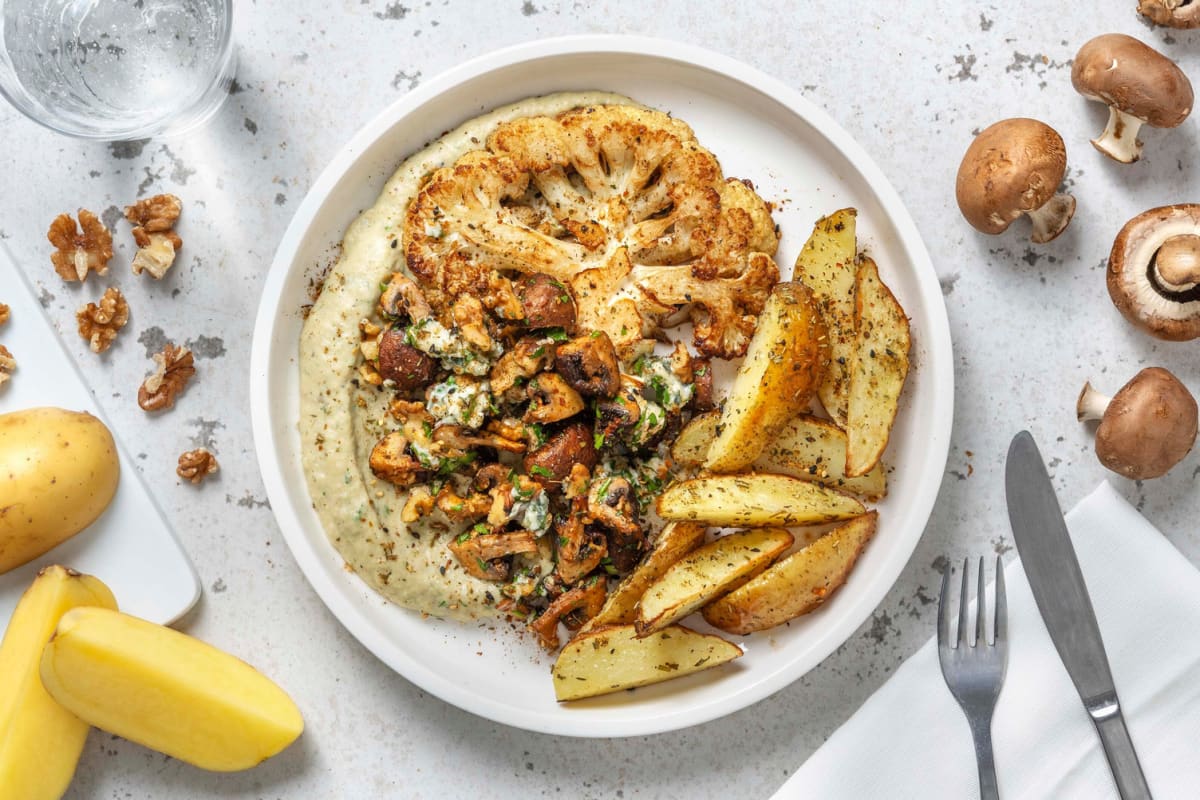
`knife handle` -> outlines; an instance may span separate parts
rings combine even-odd
[[[1124,800],[1153,800],[1115,695],[1110,700],[1088,708],[1097,730],[1120,796]]]

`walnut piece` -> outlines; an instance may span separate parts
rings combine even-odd
[[[181,212],[182,207],[180,199],[176,196],[171,194],[159,194],[126,207],[124,212],[127,219],[135,225],[135,229],[140,228],[148,232],[162,232],[172,229]]]
[[[81,208],[78,213],[79,225],[67,214],[61,214],[53,220],[47,235],[48,240],[57,250],[51,254],[51,260],[58,275],[67,281],[84,281],[92,270],[102,276],[107,274],[108,262],[113,255],[111,234],[93,213]]]
[[[4,303],[0,303],[0,325],[7,323],[10,317],[10,307]]]
[[[187,347],[177,347],[171,343],[167,343],[162,352],[152,355],[157,367],[155,373],[145,379],[138,391],[138,404],[144,411],[154,411],[172,408],[178,395],[183,391],[191,377],[195,374],[194,359],[192,352]]]
[[[132,261],[133,274],[141,274],[144,270],[160,281],[174,262],[175,256],[182,246],[182,240],[172,229],[181,212],[181,201],[176,195],[160,194],[126,207],[125,216],[134,226],[132,231],[135,241],[139,248]]]
[[[90,303],[80,307],[76,314],[79,335],[89,342],[90,349],[95,353],[101,353],[109,349],[121,328],[127,323],[129,315],[129,306],[118,288],[110,287],[105,291],[98,304]]]
[[[11,378],[11,373],[16,369],[16,362],[11,352],[4,346],[0,343],[0,387]]]
[[[209,475],[216,472],[220,467],[215,456],[205,448],[198,448],[181,454],[178,459],[178,465],[176,471],[178,476],[195,484],[200,484]]]

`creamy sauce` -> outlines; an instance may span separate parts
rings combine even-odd
[[[381,283],[395,271],[404,269],[402,248],[393,245],[401,236],[405,212],[425,175],[480,147],[496,126],[521,117],[558,114],[574,107],[599,104],[632,104],[628,97],[598,92],[550,94],[506,106],[464,124],[404,161],[389,180],[377,202],[350,226],[343,241],[343,250],[303,328],[300,344],[300,428],[303,464],[312,501],[329,539],[349,566],[376,591],[396,604],[440,617],[465,620],[504,616],[486,601],[486,595],[498,596],[498,585],[467,575],[446,548],[449,532],[418,525],[410,531],[400,517],[407,493],[373,477],[367,461],[374,443],[393,427],[386,414],[389,392],[353,385],[359,363],[359,320],[370,316],[379,296]],[[538,512],[531,508],[526,521],[543,523]]]

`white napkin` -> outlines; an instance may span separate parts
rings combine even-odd
[[[1156,800],[1200,798],[1200,572],[1106,482],[1065,515],[1090,593],[1131,737]],[[944,683],[939,668],[934,638],[913,655],[784,785],[775,797],[832,800],[971,798],[979,797],[974,753],[966,719]],[[1099,740],[1041,620],[1020,563],[1015,559],[1004,570],[1008,596],[1010,645],[1007,675],[992,726],[1000,795],[1004,800],[1103,799],[1117,797]]]

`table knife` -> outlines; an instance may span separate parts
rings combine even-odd
[[[1138,800],[1152,798],[1121,712],[1120,705],[1095,615],[1054,489],[1036,443],[1027,430],[1015,436],[1008,452],[1006,468],[1007,505],[1016,545],[1034,597],[1051,638],[1097,730],[1122,800]]]

